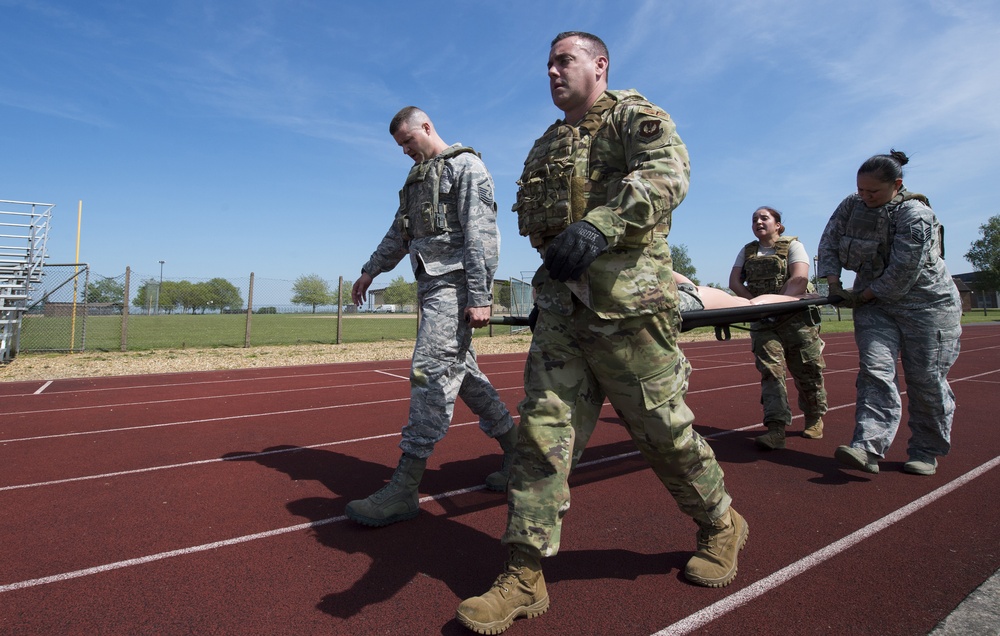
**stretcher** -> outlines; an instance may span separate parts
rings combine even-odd
[[[715,335],[718,340],[727,340],[731,338],[730,326],[738,323],[755,322],[796,313],[814,307],[842,302],[839,297],[820,297],[777,303],[681,312],[681,331],[685,332],[696,328],[710,326],[715,327]],[[529,326],[528,316],[493,316],[490,320],[491,324],[518,326]]]

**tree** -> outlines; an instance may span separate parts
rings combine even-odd
[[[124,285],[120,283],[114,278],[101,278],[95,282],[88,283],[85,294],[85,302],[90,303],[110,303],[120,305],[124,302]]]
[[[206,295],[208,299],[208,308],[212,309],[227,310],[241,310],[243,307],[243,302],[241,294],[237,287],[227,280],[222,278],[214,278],[203,284],[206,286]]]
[[[509,280],[495,280],[493,285],[494,303],[508,310],[510,309],[511,301],[511,286]]]
[[[416,289],[416,283],[406,283],[402,276],[398,276],[390,282],[385,291],[384,298],[385,304],[402,305],[415,305],[417,296]]]
[[[1000,214],[988,219],[979,229],[982,236],[971,244],[971,248],[964,256],[977,270],[973,286],[982,291],[1000,289]]]
[[[671,255],[673,263],[673,270],[679,274],[686,276],[696,285],[700,284],[696,274],[696,269],[693,264],[688,253],[686,245],[682,244],[678,244],[670,246]]]
[[[312,308],[312,313],[316,313],[316,307],[320,305],[328,305],[336,299],[336,294],[332,293],[327,282],[318,275],[313,274],[309,275],[301,276],[294,282],[293,289],[294,294],[290,301],[294,304],[303,305],[310,305]]]
[[[164,296],[173,301],[166,306],[179,306],[184,310],[190,309],[192,314],[195,313],[196,308],[203,306],[207,303],[204,292],[204,288],[197,286],[189,281],[184,280],[177,282],[165,282],[161,291],[160,307],[164,308]]]
[[[190,282],[184,281],[179,282],[171,281],[164,281],[159,287],[159,309],[171,313],[179,306],[183,307],[182,300],[185,293],[185,286],[190,286]],[[158,285],[154,280],[151,285]]]
[[[133,306],[149,311],[157,309],[163,310],[169,312],[176,306],[176,296],[168,291],[174,289],[174,284],[169,281],[164,281],[162,286],[154,279],[148,279],[139,286],[136,296],[132,302]]]
[[[342,286],[340,290],[340,296],[339,303],[334,303],[340,306],[349,306],[353,305],[352,294],[353,281],[347,280],[343,280]],[[336,292],[331,292],[333,297],[337,296]]]

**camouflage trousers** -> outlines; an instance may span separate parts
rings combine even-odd
[[[855,338],[859,352],[859,373],[857,379],[856,424],[851,445],[884,456],[896,435],[901,419],[901,399],[896,361],[901,360],[907,390],[908,422],[911,434],[908,446],[908,456],[925,462],[950,451],[950,436],[955,407],[954,394],[947,380],[947,374],[960,353],[961,309],[957,304],[915,309],[875,302],[865,304],[854,310]]]
[[[587,308],[578,305],[570,317],[543,310],[538,318],[524,373],[525,397],[518,407],[521,415],[518,443],[508,488],[508,523],[502,542],[536,547],[544,557],[556,554],[559,548],[562,519],[570,506],[568,479],[575,445],[575,425],[591,432],[605,394],[621,417],[638,449],[684,513],[705,524],[725,514],[732,500],[724,485],[723,472],[707,442],[692,427],[694,416],[684,401],[691,367],[676,344],[677,316],[667,313],[603,321]],[[586,423],[576,417],[578,408],[585,414]]]
[[[819,335],[819,326],[810,325],[809,312],[805,311],[788,318],[779,317],[773,326],[760,322],[754,323],[751,330],[751,342],[757,368],[761,375],[761,401],[763,408],[763,420],[766,426],[775,425],[786,427],[791,423],[792,417],[786,383],[786,370],[792,376],[798,395],[798,405],[807,419],[823,417],[828,408],[823,372],[826,366],[822,354],[825,344]]]
[[[472,343],[473,330],[464,319],[467,291],[464,272],[460,270],[439,276],[431,276],[421,271],[417,274],[418,300],[421,307],[421,318],[410,370],[411,396],[408,423],[403,427],[400,447],[404,453],[424,459],[431,454],[436,443],[444,437],[452,419],[456,397],[460,397],[479,418],[479,426],[489,437],[497,437],[507,432],[514,424],[510,412],[478,365]]]

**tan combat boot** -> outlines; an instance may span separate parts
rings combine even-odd
[[[731,506],[724,515],[711,524],[700,525],[700,529],[697,535],[698,550],[688,562],[685,568],[685,575],[688,580],[699,585],[716,588],[726,586],[736,577],[738,552],[744,547],[749,533],[747,522]]]
[[[524,616],[529,619],[541,615],[548,609],[549,601],[537,551],[524,546],[513,545],[503,571],[486,594],[464,600],[456,612],[456,619],[467,628],[479,634],[490,635],[500,634],[508,628],[517,617]]]
[[[347,504],[345,511],[347,517],[363,525],[379,527],[410,519],[416,516],[419,511],[418,487],[426,466],[426,459],[413,457],[404,453],[389,483],[375,493],[365,499],[352,501]]]
[[[807,417],[805,423],[805,427],[802,434],[804,438],[813,439],[821,439],[823,436],[823,420],[819,417]]]
[[[754,439],[755,444],[759,449],[766,450],[777,450],[785,448],[785,427],[780,424],[768,423],[768,432]]]
[[[513,462],[514,453],[518,437],[518,426],[512,426],[507,432],[501,435],[496,438],[504,452],[501,470],[488,474],[485,483],[488,489],[492,491],[506,491],[509,475],[510,467]]]

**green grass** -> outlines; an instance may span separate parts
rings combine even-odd
[[[173,314],[154,316],[129,316],[126,348],[131,351],[178,348],[244,347],[246,331],[246,315],[209,315]],[[122,316],[92,316],[87,318],[84,332],[84,321],[78,317],[75,323],[76,333],[71,335],[72,319],[68,317],[25,316],[22,324],[20,350],[25,353],[47,351],[120,351]],[[332,344],[337,342],[337,318],[335,314],[254,314],[251,320],[250,345]],[[416,337],[416,314],[393,316],[350,315],[343,318],[342,342],[374,342],[382,340],[408,340]],[[835,313],[824,313],[822,328],[824,334],[854,331],[851,310],[844,309],[838,321]],[[1000,322],[1000,309],[989,309],[985,313],[981,309],[964,312],[962,324]],[[493,335],[508,335],[510,327],[495,325],[492,330]],[[714,333],[713,327],[694,329],[692,333]],[[476,331],[477,337],[486,337],[490,331],[482,329]],[[739,337],[740,330],[733,328],[733,337]]]
[[[127,350],[134,351],[177,348],[244,347],[246,334],[246,315],[174,314],[151,316],[130,316],[127,325]],[[26,352],[74,350],[101,351],[119,351],[121,347],[122,316],[87,316],[85,334],[81,317],[75,321],[76,335],[72,335],[73,321],[68,317],[26,316],[22,323],[20,350]],[[251,319],[250,346],[337,343],[337,314],[254,314]],[[373,342],[383,340],[406,340],[415,338],[417,325],[416,314],[392,316],[344,315],[342,342]],[[510,334],[510,327],[494,326],[493,333],[499,335]],[[488,330],[477,330],[477,335],[485,335]]]
[[[841,309],[839,320],[835,310],[827,310],[831,313],[824,313],[822,319],[821,334],[827,334],[853,332],[854,328],[851,309]],[[995,323],[1000,322],[1000,309],[987,309],[985,315],[982,309],[974,309],[965,312],[962,317],[962,325],[982,323]],[[691,330],[690,334],[714,334],[714,327],[705,327]],[[742,334],[749,338],[748,332],[733,326],[731,333],[733,338],[740,338]],[[749,327],[748,323],[736,323],[741,327]]]

